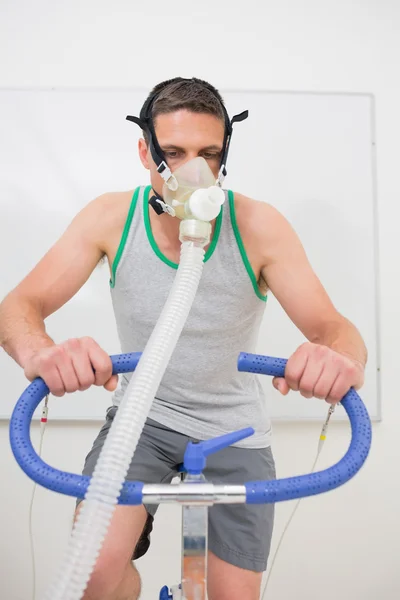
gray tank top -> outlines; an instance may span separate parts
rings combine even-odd
[[[216,222],[214,234],[205,256],[203,272],[193,306],[154,400],[149,417],[164,425],[195,439],[207,439],[249,426],[255,429],[254,435],[236,444],[241,447],[260,448],[270,446],[271,425],[262,388],[257,375],[237,371],[237,359],[240,352],[254,352],[267,298],[261,292],[246,254],[236,222],[233,192],[227,191],[225,204]],[[178,266],[165,257],[157,246],[151,230],[148,201],[151,186],[135,190],[116,257],[112,267],[111,294],[122,352],[143,351],[169,294]],[[120,384],[113,397],[113,405],[119,405],[131,375],[120,375]]]

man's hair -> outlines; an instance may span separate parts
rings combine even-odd
[[[223,109],[224,102],[220,94],[217,89],[207,82],[200,79],[194,78],[182,80],[181,78],[174,78],[160,83],[153,88],[149,96],[157,95],[152,107],[152,118],[155,119],[158,115],[170,113],[184,109],[194,113],[204,113],[213,115],[225,123],[225,117]],[[147,142],[147,137],[144,131],[144,136]]]

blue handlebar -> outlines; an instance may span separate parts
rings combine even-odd
[[[351,444],[346,454],[339,463],[322,472],[272,481],[260,481],[248,482],[246,486],[248,503],[270,503],[323,493],[340,486],[354,476],[362,466],[368,455],[371,444],[371,423],[365,406],[355,391],[351,389],[341,402],[349,417],[352,430]],[[19,465],[31,479],[53,491],[80,498],[84,497],[90,481],[89,477],[61,471],[49,466],[36,454],[30,439],[30,423],[35,410],[44,397],[48,394],[49,389],[42,379],[38,378],[27,387],[16,404],[10,422],[10,441],[12,450]],[[285,359],[279,359],[251,354],[240,354],[238,361],[238,370],[283,377],[286,363]],[[142,503],[143,482],[125,482],[119,498],[119,504],[137,505]],[[113,367],[113,374],[126,373],[134,370],[140,358],[140,352],[111,356]]]

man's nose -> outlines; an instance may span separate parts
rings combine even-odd
[[[198,157],[198,153],[195,151],[190,151],[188,152],[187,153],[185,159],[182,163],[183,164],[184,164]]]

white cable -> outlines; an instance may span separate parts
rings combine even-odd
[[[35,483],[33,487],[29,510],[29,527],[30,547],[32,563],[32,600],[36,600],[36,574],[35,553],[34,549],[33,528],[33,507],[37,484]],[[45,397],[45,404],[42,413],[40,425],[40,437],[38,455],[41,458],[45,428],[47,422],[48,406],[48,396]]]
[[[281,546],[285,535],[296,513],[302,499],[303,498],[299,498],[295,504],[293,511],[292,511],[282,533],[273,557],[263,592],[260,600],[265,600],[266,596],[267,589],[271,576],[276,559]],[[331,405],[329,409],[328,414],[324,423],[321,431],[317,450],[317,454],[312,467],[310,473],[314,472],[325,441],[329,422],[332,415],[335,409],[335,405]]]

